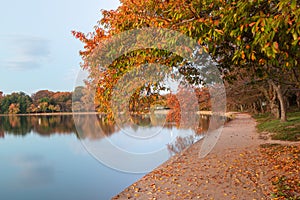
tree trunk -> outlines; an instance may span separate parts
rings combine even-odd
[[[280,119],[282,122],[286,122],[287,120],[286,112],[287,108],[286,110],[286,105],[285,98],[283,96],[282,91],[279,85],[278,88],[278,93],[277,91],[279,102],[280,102],[280,106],[281,114],[280,112],[281,117],[280,115]]]
[[[298,92],[300,91],[296,92],[296,98],[297,96],[296,100],[298,108],[300,108],[300,92]]]
[[[281,118],[280,117],[279,107],[276,102],[277,98],[276,92],[273,86],[269,81],[268,83],[269,88],[269,92],[264,86],[258,88],[264,95],[269,103],[269,106],[271,114],[277,119]]]
[[[254,114],[258,114],[259,111],[258,110],[256,103],[254,101],[253,106],[253,110]]]
[[[270,82],[275,90],[277,94],[278,99],[280,104],[280,119],[282,122],[286,122],[287,121],[286,110],[287,110],[286,108],[286,104],[285,99],[283,95],[282,86],[280,84],[276,85],[271,79]]]
[[[272,115],[277,119],[281,118],[280,117],[280,114],[278,105],[276,103],[276,98],[272,98],[271,100],[270,98],[270,110]]]
[[[240,111],[243,112],[244,111],[243,106],[244,105],[240,105]]]

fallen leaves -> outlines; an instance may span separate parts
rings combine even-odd
[[[238,199],[242,196],[247,199],[292,199],[296,200],[300,199],[300,145],[296,146],[265,145],[257,149],[238,152],[229,152],[221,157],[215,157],[200,159],[195,159],[196,155],[192,155],[194,151],[188,151],[162,167],[155,170],[130,187],[121,194],[127,199],[209,199]],[[114,199],[123,198],[120,195]]]
[[[273,171],[272,169],[274,175],[270,178],[271,183],[272,181],[271,195],[273,198],[282,199],[300,199],[300,158],[299,160],[300,152],[300,146],[275,146],[268,148],[262,148],[263,155],[265,155],[265,159],[268,159],[274,165],[269,167],[273,167]]]

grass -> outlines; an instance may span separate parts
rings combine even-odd
[[[255,115],[254,117],[257,121],[258,122],[257,129],[259,132],[265,132],[272,133],[271,138],[275,140],[294,141],[300,141],[300,112],[293,112],[287,114],[287,118],[288,118],[287,122],[280,122],[280,120],[276,119],[275,119],[269,114],[265,114]]]
[[[275,187],[274,191],[271,196],[274,199],[279,199],[296,200],[300,200],[300,196],[299,196],[293,192],[294,188],[293,190],[290,183],[291,182],[293,181],[289,180],[284,176],[281,176],[277,178],[277,180],[272,182],[273,186]]]

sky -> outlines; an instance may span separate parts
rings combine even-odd
[[[109,10],[118,8],[119,0],[111,0],[107,1],[101,0],[88,0],[84,1],[76,0],[11,0],[9,1],[1,0],[0,13],[0,90],[7,94],[22,91],[28,94],[31,94],[43,89],[47,89],[53,91],[71,91],[74,89],[78,71],[80,70],[81,57],[79,55],[79,50],[83,49],[82,43],[71,35],[72,30],[80,31],[86,33],[93,31],[93,28],[101,18],[101,9]]]

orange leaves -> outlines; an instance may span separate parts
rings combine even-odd
[[[245,52],[243,50],[241,53],[241,57],[244,61],[245,57]]]
[[[197,19],[197,23],[198,22],[202,23],[206,21],[205,20],[204,18],[201,18]]]
[[[223,33],[224,35],[224,31],[223,30],[215,29],[215,31],[222,35]]]
[[[250,27],[254,26],[256,23],[257,22],[253,22],[249,24]]]
[[[271,183],[272,183],[271,192],[270,192],[273,198],[282,199],[286,199],[290,198],[293,199],[297,199],[297,193],[300,198],[298,191],[300,191],[300,176],[299,178],[300,170],[300,158],[299,160],[300,152],[300,145],[288,146],[275,145],[267,147],[261,149],[262,154],[264,158],[268,163],[272,174],[269,175]]]
[[[273,44],[273,45],[277,51],[279,48],[279,46],[277,42],[275,41]]]
[[[251,53],[251,59],[252,61],[256,60],[255,54],[253,53]]]

